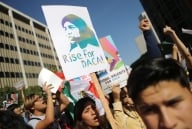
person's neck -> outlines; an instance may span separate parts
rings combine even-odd
[[[37,116],[41,116],[45,114],[44,112],[35,110],[33,113],[33,115]]]

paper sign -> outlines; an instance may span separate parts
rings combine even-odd
[[[182,31],[183,33],[192,35],[192,30],[188,29],[186,29],[182,28]]]
[[[102,89],[104,93],[104,94],[108,94],[112,92],[112,88],[113,86],[119,84],[121,88],[122,87],[126,86],[127,84],[128,75],[127,70],[122,60],[112,39],[111,36],[105,36],[107,37],[100,38],[100,42],[102,47],[103,47],[105,55],[110,67],[108,69],[98,72],[97,73]]]
[[[16,89],[17,90],[21,90],[25,85],[24,80],[21,80],[17,82],[14,86]]]
[[[43,11],[47,24],[49,28],[50,32],[57,55],[63,71],[67,80],[69,80],[83,75],[87,75],[94,72],[104,69],[108,66],[104,54],[103,50],[101,47],[97,37],[94,29],[92,25],[88,11],[86,7],[70,6],[58,6],[54,5],[50,6],[51,5],[47,6],[42,6]]]
[[[51,89],[52,94],[53,93],[56,93],[59,87],[63,81],[61,78],[60,78],[55,74],[49,70],[45,68],[42,68],[42,69],[39,74],[38,81],[38,85],[42,87],[42,86],[46,81],[48,86],[50,84],[55,88]]]

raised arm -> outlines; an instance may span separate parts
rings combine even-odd
[[[163,57],[162,56],[161,52],[158,46],[158,43],[154,35],[154,34],[151,29],[151,24],[149,20],[147,19],[142,19],[140,22],[139,27],[143,32],[144,38],[146,42],[147,52],[148,56],[151,58]]]
[[[50,89],[53,87],[50,85],[47,86],[46,83],[46,81],[43,85],[43,91],[46,93],[47,97],[47,105],[45,114],[45,118],[44,120],[40,120],[37,124],[36,128],[34,129],[47,129],[50,124],[53,123],[54,119],[54,108],[52,96]]]
[[[188,49],[185,45],[179,38],[175,32],[171,27],[167,26],[165,26],[163,30],[165,34],[169,35],[173,41],[177,46],[179,50],[183,56],[186,60],[188,65],[188,67],[192,68],[192,57]]]

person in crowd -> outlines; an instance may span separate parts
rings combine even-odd
[[[22,111],[19,105],[17,104],[12,104],[8,106],[7,109],[8,110],[13,112],[18,115],[21,115],[22,113]]]
[[[61,126],[67,128],[65,129],[69,129],[72,128],[74,124],[73,125],[74,119],[74,106],[76,101],[77,101],[73,96],[71,93],[71,91],[70,82],[65,80],[65,76],[63,72],[58,71],[54,73],[56,74],[56,75],[64,81],[63,87],[62,85],[58,90],[59,91],[66,96],[69,101],[69,103],[67,107],[64,111],[63,113],[62,111],[61,115],[59,114],[60,115],[56,118],[59,118],[59,120],[58,120]]]
[[[43,91],[46,93],[47,101],[43,100],[43,97],[40,96],[36,94],[31,94],[25,98],[24,106],[27,112],[28,110],[32,115],[30,116],[28,124],[32,126],[33,128],[34,129],[45,129],[49,127],[52,122],[53,124],[54,120],[54,108],[52,96],[50,89],[53,87],[51,85],[47,85],[46,82],[45,82],[42,87]]]
[[[54,123],[57,122],[55,116],[58,116],[58,112],[59,113],[63,112],[66,107],[68,106],[69,102],[67,98],[64,95],[57,92],[56,94],[52,94],[50,90],[52,87],[52,85],[47,85],[46,82],[45,82],[42,87],[42,88],[46,95],[46,99],[48,100],[44,100],[43,98],[36,94],[32,94],[28,96],[25,100],[24,105],[26,110],[30,111],[31,115],[32,114],[29,119],[28,124],[32,126],[33,128],[34,129],[45,129],[49,127],[50,128],[53,126],[59,125]],[[63,85],[62,83],[61,85]],[[59,106],[56,106],[57,105]]]
[[[162,58],[150,59],[152,60],[145,61],[140,64],[133,69],[129,77],[127,86],[129,95],[132,99],[135,105],[147,128],[148,129],[192,129],[192,121],[191,123],[192,117],[192,94],[190,90],[190,85],[189,80],[185,71],[181,65],[178,62],[171,58],[167,59]]]
[[[160,49],[158,45],[157,39],[155,37],[153,32],[151,28],[151,24],[149,20],[150,19],[144,18],[142,19],[141,20],[139,24],[139,28],[142,30],[144,38],[146,42],[147,54],[149,58],[153,58],[162,57],[162,54]]]
[[[171,27],[166,25],[163,29],[164,34],[166,34],[171,37],[171,38],[175,44],[175,48],[176,46],[178,50],[177,49],[177,54],[174,54],[177,56],[174,56],[174,60],[175,59],[180,63],[181,63],[184,68],[186,71],[188,75],[190,80],[192,80],[192,56],[189,50],[185,45],[180,39],[175,32]]]
[[[27,124],[23,119],[22,116],[19,115],[9,110],[0,110],[0,129],[32,129],[32,127]]]
[[[152,30],[150,21],[148,21],[150,20],[146,18],[142,18],[139,23],[139,26],[140,30],[144,33],[143,34],[146,44],[147,51],[137,60],[131,64],[131,68],[135,68],[133,67],[135,66],[144,60],[146,60],[152,58],[156,58],[163,57],[163,54],[162,54],[155,36]]]
[[[104,123],[102,118],[101,117],[100,115],[99,117],[99,112],[97,111],[95,102],[92,98],[88,97],[84,97],[80,99],[79,99],[75,105],[74,112],[74,120],[75,126],[74,124],[74,129],[103,129],[107,128],[105,127],[106,123]]]
[[[183,42],[182,42],[175,32],[171,27],[166,25],[163,29],[164,34],[166,34],[170,36],[173,41],[176,45],[179,51],[186,60],[189,68],[192,68],[192,57],[190,52]]]
[[[7,109],[9,111],[13,112],[18,115],[21,115],[26,123],[28,122],[28,118],[25,113],[26,112],[22,111],[21,106],[20,106],[17,104],[12,104],[8,106]]]
[[[97,40],[93,31],[91,30],[83,19],[73,14],[69,14],[62,19],[61,24],[64,29],[64,31],[69,43],[70,43],[70,52],[75,48],[80,47],[82,49],[86,48],[89,44],[90,45],[98,47],[99,45],[98,41]]]
[[[132,100],[128,95],[127,87],[120,88],[119,85],[114,85],[112,89],[113,101],[114,99],[113,108],[113,112],[114,118],[116,121],[119,129],[146,129],[146,128],[142,120],[137,112],[134,104]]]

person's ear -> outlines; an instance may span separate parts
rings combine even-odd
[[[33,105],[30,109],[30,110],[34,111],[35,109]]]

